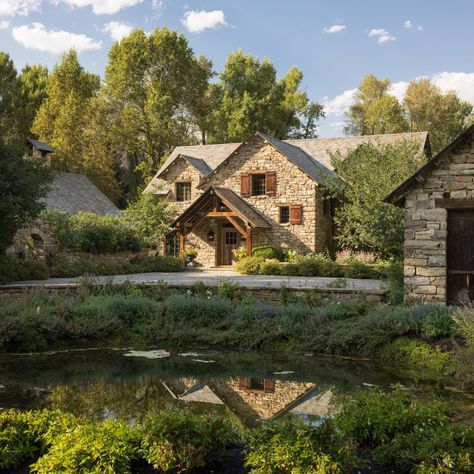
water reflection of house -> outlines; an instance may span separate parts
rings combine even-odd
[[[264,377],[260,378],[250,377],[223,379],[208,379],[204,382],[194,379],[181,379],[163,383],[174,398],[189,403],[204,403],[216,405],[224,405],[240,418],[243,423],[250,426],[265,421],[269,421],[287,413],[302,416],[328,416],[332,393],[329,389],[325,390],[312,382],[302,382]]]

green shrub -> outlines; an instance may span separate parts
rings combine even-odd
[[[47,452],[42,456],[31,467],[32,472],[67,472],[72,473],[79,472],[102,473],[129,473],[132,460],[139,458],[137,432],[124,423],[116,420],[106,420],[100,424],[89,422],[69,425],[64,431],[56,433]]]
[[[431,341],[451,335],[454,323],[452,315],[452,311],[450,308],[442,307],[436,307],[425,315],[421,323],[420,334],[426,339]]]
[[[240,300],[242,296],[241,289],[239,285],[230,281],[222,281],[218,286],[217,291],[217,295],[222,298],[226,298],[232,300]]]
[[[15,281],[34,280],[43,280],[49,278],[49,269],[45,263],[37,260],[29,259],[23,262],[12,256],[6,255],[0,255],[0,284],[3,284]]]
[[[471,345],[474,344],[474,307],[470,306],[458,310],[454,313],[453,317],[456,324],[456,328],[460,333]]]
[[[270,259],[261,263],[259,269],[259,274],[264,275],[279,275],[282,267],[283,267],[279,261],[275,259]]]
[[[446,413],[446,407],[441,402],[435,401],[422,403],[411,400],[409,394],[398,389],[391,393],[385,393],[379,390],[361,391],[346,397],[341,406],[341,411],[335,416],[335,424],[343,437],[353,439],[360,449],[373,449],[375,458],[401,473],[442,473],[451,474],[472,472],[474,460],[474,430],[455,426],[450,423]]]
[[[88,212],[81,212],[71,215],[54,211],[47,211],[42,214],[42,219],[49,223],[55,238],[62,249],[81,252],[104,253],[111,253],[128,250],[135,251],[140,250],[142,242],[134,229],[118,217],[110,216],[102,216]]]
[[[162,472],[186,472],[204,466],[210,453],[223,451],[226,447],[238,441],[239,437],[237,432],[227,420],[210,416],[200,416],[184,412],[163,412],[156,416],[148,418],[144,424],[140,447],[144,458],[156,469]]]
[[[265,260],[274,259],[280,261],[284,261],[284,252],[282,248],[273,246],[258,246],[253,248],[252,253],[252,257],[253,257]]]
[[[281,422],[275,422],[266,424],[249,433],[247,444],[246,466],[251,468],[253,474],[336,474],[349,472],[351,468],[355,466],[355,452],[353,444],[349,441],[341,438],[330,420],[323,421],[320,426],[309,426],[301,425],[289,420]]]
[[[248,274],[255,275],[259,274],[260,270],[260,266],[263,261],[262,259],[254,257],[246,257],[236,262],[235,267],[236,271],[243,274]]]
[[[380,355],[382,361],[418,369],[428,369],[436,373],[444,375],[453,373],[456,365],[456,361],[450,353],[442,352],[439,347],[432,347],[425,342],[406,338],[400,338],[384,347]]]

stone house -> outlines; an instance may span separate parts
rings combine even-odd
[[[452,304],[463,304],[472,302],[474,298],[474,126],[471,126],[443,150],[435,156],[389,195],[385,201],[405,209],[405,237],[404,248],[405,252],[404,271],[405,297],[407,301],[429,302],[431,301]]]
[[[46,209],[74,214],[81,212],[92,212],[99,215],[117,215],[119,211],[113,202],[104,194],[84,175],[55,171],[47,194],[42,200]],[[19,229],[15,236],[13,245],[6,252],[15,255],[22,256],[29,241],[33,242],[35,249],[42,253],[56,251],[56,243],[46,223],[38,220]],[[33,160],[40,160],[46,166],[50,166],[54,151],[48,144],[35,140],[28,139],[27,143],[28,151],[24,159]]]
[[[280,140],[262,133],[257,132],[241,143],[176,147],[144,191],[160,195],[169,200],[176,209],[176,218],[172,225],[174,233],[170,235],[167,247],[171,253],[184,255],[185,245],[195,248],[198,252],[197,263],[203,266],[225,266],[233,264],[233,250],[245,246],[249,255],[255,246],[270,245],[285,247],[304,253],[323,252],[332,246],[334,230],[333,221],[334,200],[327,198],[327,186],[339,180],[331,164],[332,155],[339,152],[343,157],[364,143],[385,145],[404,140],[417,140],[421,150],[429,150],[427,133],[416,133],[325,139]]]

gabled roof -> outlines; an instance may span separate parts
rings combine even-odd
[[[202,159],[189,156],[181,154],[180,156],[186,161],[199,171],[200,174],[205,178],[207,178],[212,172],[212,168],[203,160]]]
[[[474,125],[469,127],[441,151],[420,168],[410,177],[400,185],[385,198],[384,201],[385,202],[397,205],[401,205],[404,195],[417,183],[423,181],[427,174],[439,165],[443,159],[447,157],[454,149],[459,144],[470,136],[474,131]]]
[[[112,201],[95,186],[87,177],[83,175],[61,172],[57,172],[49,188],[47,196],[41,200],[45,205],[46,209],[53,210],[75,214],[79,212],[92,212],[101,215],[117,215],[119,211]]]
[[[28,137],[27,141],[28,143],[40,151],[48,152],[50,153],[54,152],[54,149],[47,144],[43,142],[35,140],[29,139]]]
[[[420,150],[430,156],[430,150],[427,132],[406,133],[350,137],[280,140],[260,132],[255,133],[271,144],[298,166],[303,171],[318,183],[325,183],[328,177],[335,176],[331,160],[333,154],[339,153],[344,157],[363,144],[388,145],[407,140],[417,141],[420,145]],[[162,173],[166,171],[173,162],[181,156],[200,171],[201,176],[206,179],[213,173],[225,162],[231,159],[236,150],[245,144],[245,142],[239,143],[185,146],[176,147],[170,156],[156,174],[145,190],[145,192],[152,192]],[[190,163],[189,158],[200,159],[200,162]],[[207,165],[206,172],[201,162]],[[207,169],[212,171],[206,176]]]
[[[214,195],[218,198],[231,210],[240,214],[245,221],[255,228],[272,228],[271,224],[255,209],[246,201],[230,189],[211,186],[192,203],[189,207],[185,209],[181,215],[176,218],[170,227],[176,227],[191,220],[196,221],[199,219],[199,211],[203,212],[212,207],[212,199]]]

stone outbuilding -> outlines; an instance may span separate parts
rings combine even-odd
[[[438,302],[450,304],[467,304],[474,300],[474,126],[471,126],[438,154],[431,159],[412,176],[403,183],[384,200],[405,209],[404,278],[406,302]]]
[[[119,211],[113,202],[93,184],[88,177],[78,174],[55,171],[46,196],[41,199],[46,210],[64,212],[72,215],[81,212],[90,212],[100,215],[118,215]],[[38,220],[25,226],[18,230],[15,236],[13,245],[8,249],[6,253],[22,256],[27,246],[31,244],[38,253],[56,252],[56,243],[46,223]],[[39,161],[49,168],[54,150],[44,142],[29,139],[27,142],[28,152],[24,159]]]

